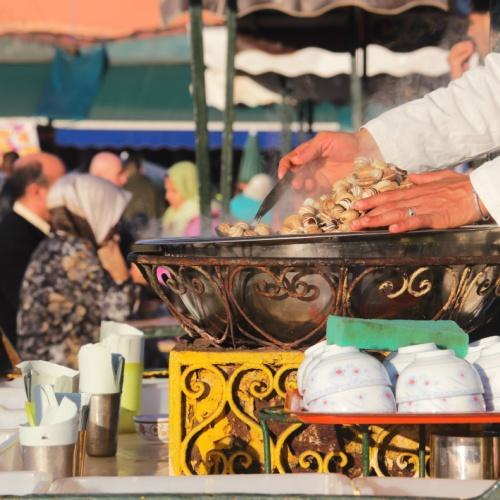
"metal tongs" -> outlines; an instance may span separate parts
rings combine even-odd
[[[289,169],[284,176],[275,185],[262,202],[254,218],[253,225],[260,223],[262,217],[266,215],[277,203],[281,198],[285,192],[289,189],[295,176],[295,172]]]

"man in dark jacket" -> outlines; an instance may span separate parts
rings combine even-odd
[[[16,163],[14,171],[9,181],[15,202],[12,210],[8,212],[0,223],[0,326],[14,346],[16,345],[16,319],[20,288],[24,274],[32,254],[38,245],[49,233],[50,227],[48,222],[49,216],[46,203],[47,192],[51,185],[65,173],[65,166],[58,157],[45,153],[40,153],[21,158]],[[0,352],[0,368],[5,369],[5,353]]]

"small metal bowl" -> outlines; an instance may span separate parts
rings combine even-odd
[[[137,243],[129,259],[137,264],[152,287],[191,336],[206,338],[213,346],[269,346],[287,349],[311,346],[324,336],[327,317],[331,314],[361,318],[438,319],[454,319],[465,331],[474,332],[487,322],[497,304],[500,293],[500,228],[496,226],[474,226],[444,231],[419,231],[403,234],[392,234],[387,231],[335,234],[234,238],[149,240]]]

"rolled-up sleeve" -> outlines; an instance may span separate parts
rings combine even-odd
[[[364,126],[374,138],[385,160],[413,172],[441,168],[464,161],[473,156],[491,151],[500,146],[500,54],[490,54],[486,59],[485,66],[466,72],[463,77],[450,83],[448,87],[436,90],[423,98],[408,103],[389,111],[369,122]],[[500,165],[492,162],[492,166],[485,169],[476,175],[483,181],[497,171]],[[498,175],[489,182],[498,181]],[[483,200],[486,206],[490,204]]]

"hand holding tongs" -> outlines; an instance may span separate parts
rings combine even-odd
[[[253,225],[257,224],[261,221],[262,217],[268,213],[277,203],[281,198],[285,192],[289,189],[295,176],[295,172],[289,169],[284,176],[275,185],[262,202],[254,218]]]

